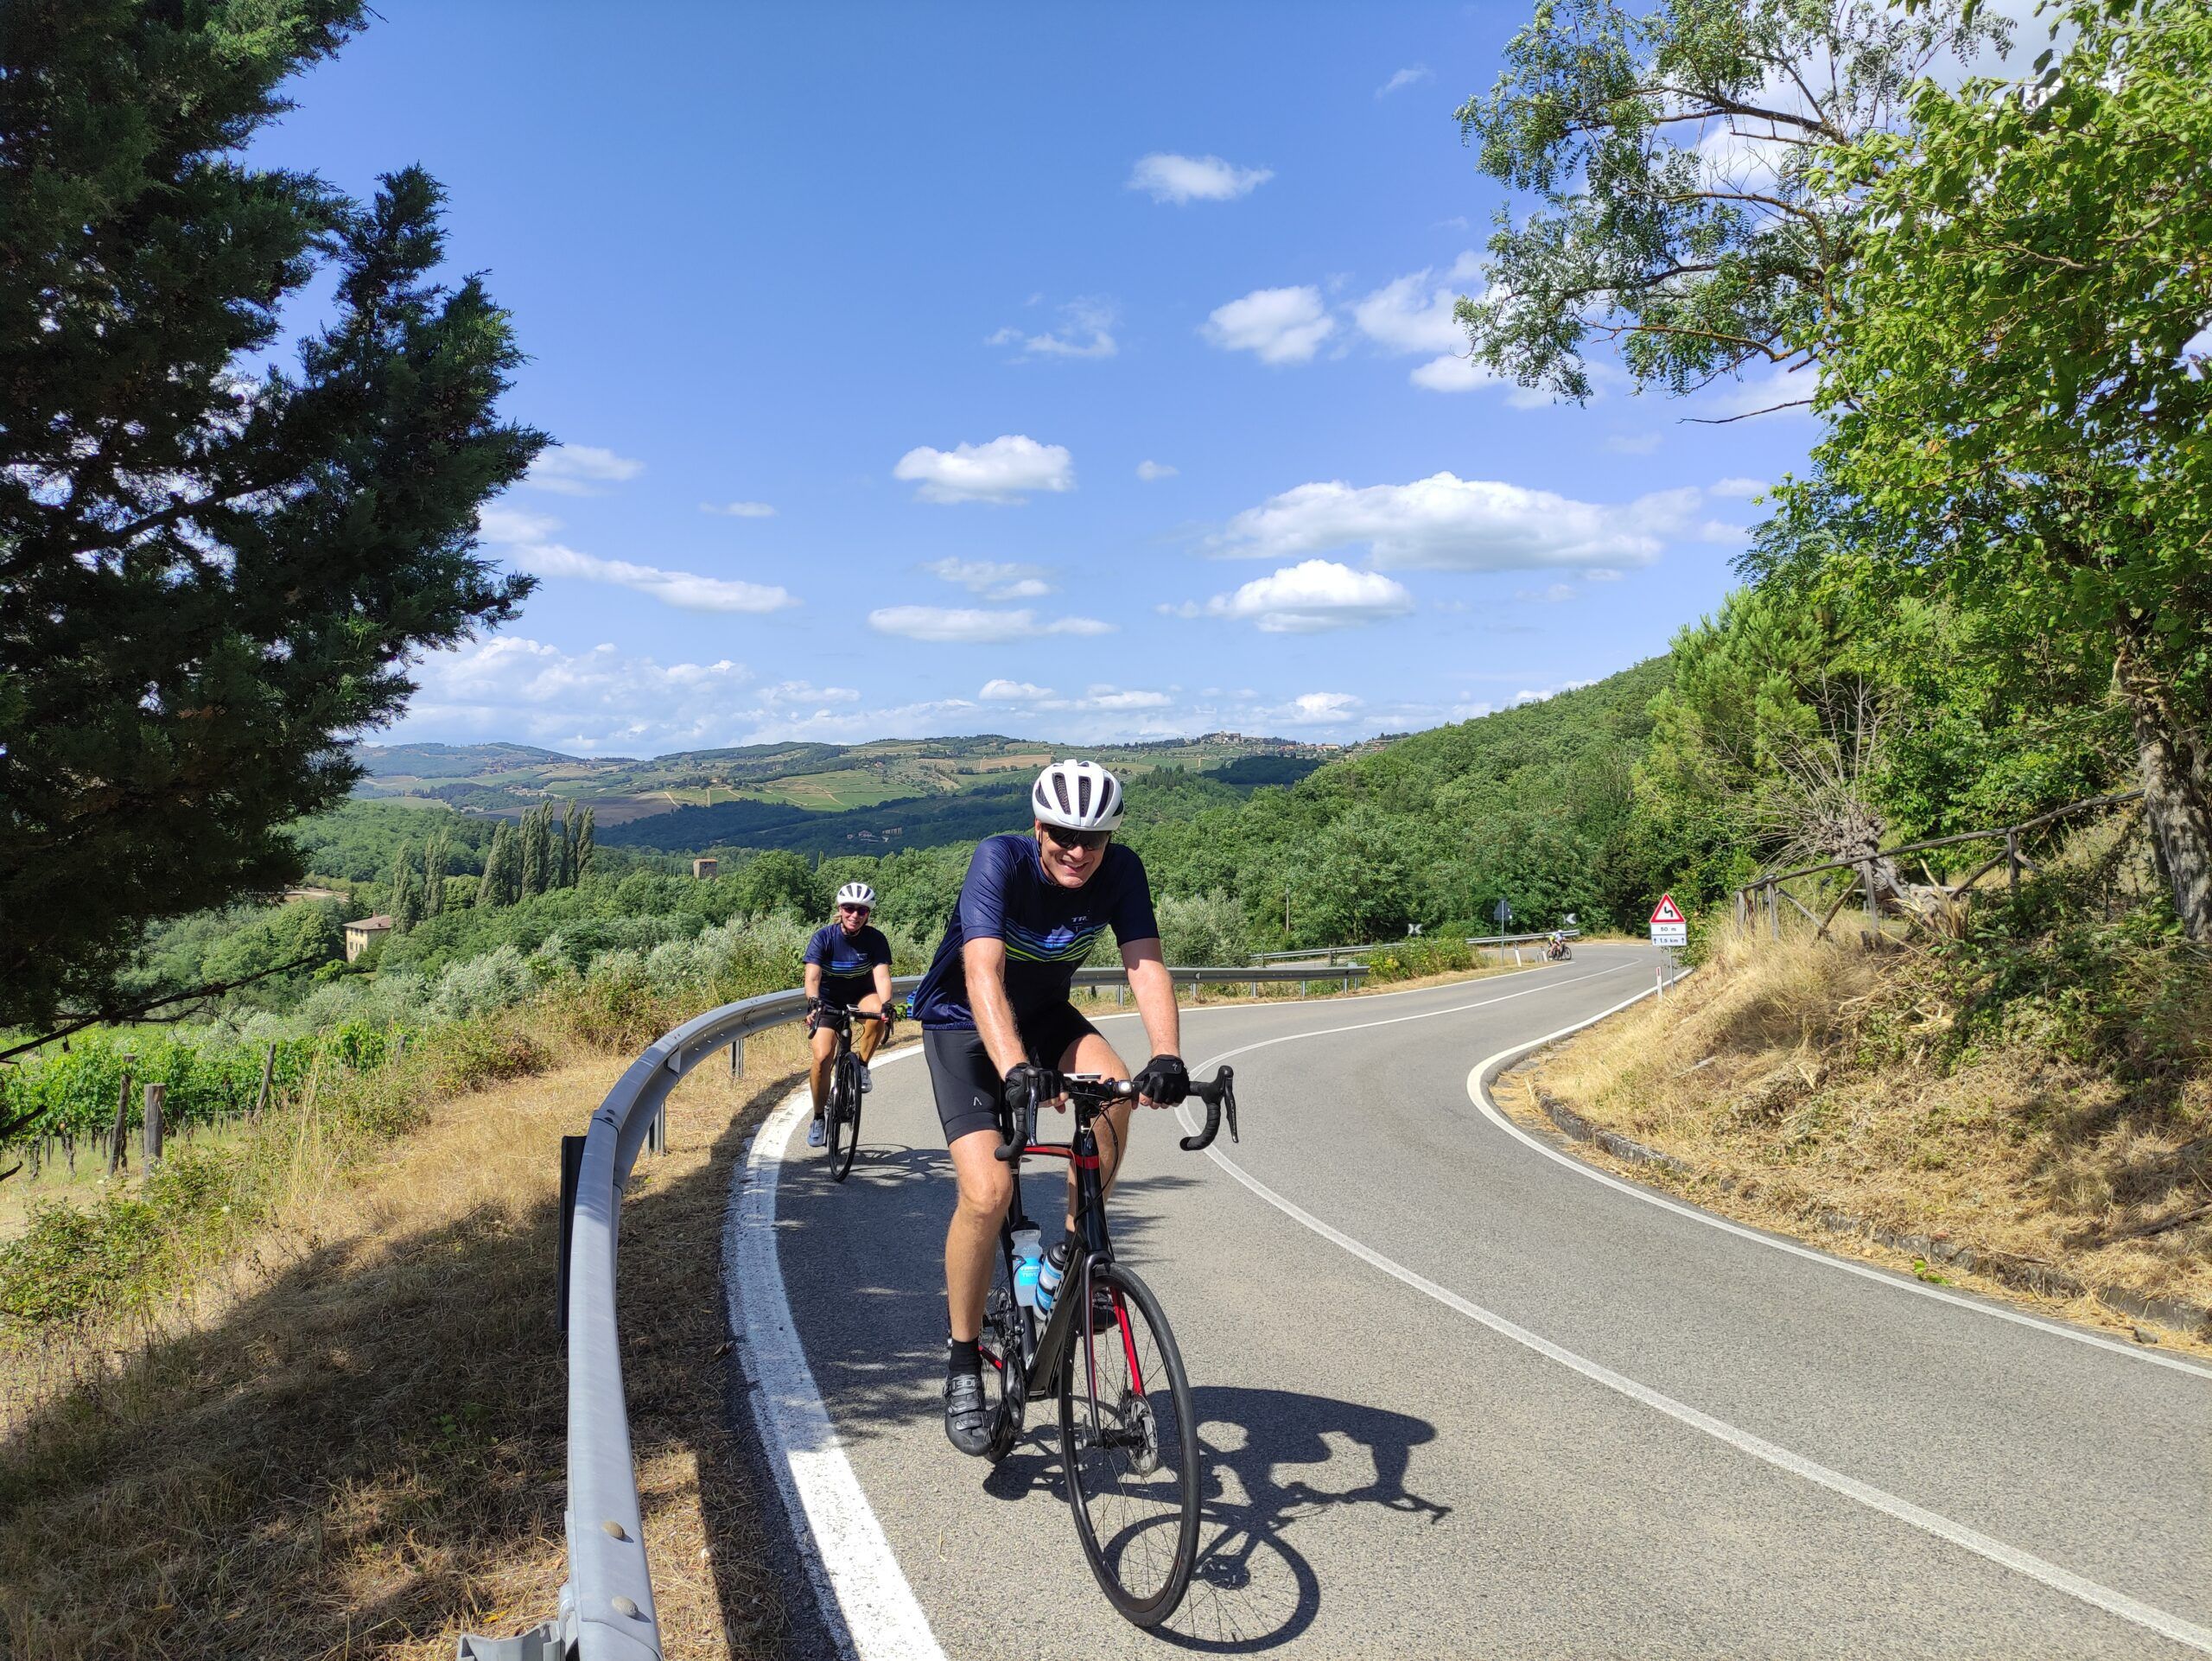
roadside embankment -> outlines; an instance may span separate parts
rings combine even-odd
[[[1950,951],[1896,947],[1877,953],[1802,937],[1758,940],[1745,933],[1714,942],[1703,969],[1669,993],[1534,1057],[1497,1081],[1497,1104],[1526,1123],[1572,1136],[1586,1158],[1722,1214],[1910,1270],[1924,1281],[1971,1285],[2158,1342],[2212,1353],[2212,977],[2185,945],[2113,940],[2093,971],[2050,939]]]
[[[458,1632],[512,1633],[551,1613],[564,1573],[565,1371],[553,1318],[560,1136],[578,1132],[629,1056],[569,1047],[542,1073],[421,1104],[406,1133],[322,1182],[300,1181],[256,1225],[212,1253],[180,1247],[162,1298],[13,1332],[0,1344],[0,1652],[40,1661],[122,1655],[450,1657]],[[754,1657],[783,1653],[787,1591],[771,1566],[740,1446],[724,1431],[728,1368],[716,1244],[731,1167],[760,1107],[788,1092],[801,1059],[797,1034],[776,1032],[749,1044],[746,1078],[704,1066],[671,1098],[669,1153],[642,1157],[623,1212],[624,1363],[660,1615],[671,1657]]]

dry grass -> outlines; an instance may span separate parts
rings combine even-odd
[[[1890,1233],[1916,1235],[2061,1270],[2085,1284],[2212,1306],[2212,1214],[2150,1234],[2134,1231],[2212,1200],[2212,1081],[2201,1070],[2152,1092],[2123,1088],[2110,1072],[2022,1039],[1948,1050],[1942,1041],[1957,1011],[1941,1007],[1909,958],[1787,937],[1778,942],[1741,937],[1719,941],[1706,967],[1658,1006],[1646,1004],[1541,1056],[1499,1086],[1500,1105],[1539,1124],[1538,1090],[1597,1123],[1688,1161],[1688,1177],[1590,1150],[1592,1159],[1734,1217],[2018,1300],[2018,1285],[1936,1263],[1820,1225],[1821,1213],[1840,1213]],[[2032,1300],[2111,1327],[2135,1327],[2092,1298]],[[2212,1354],[2212,1346],[2164,1330],[2160,1340]]]
[[[449,1656],[458,1632],[510,1632],[551,1613],[563,1572],[565,1375],[552,1321],[560,1136],[579,1130],[627,1058],[572,1056],[548,1073],[447,1102],[375,1167],[343,1181],[306,1166],[280,1221],[200,1277],[194,1297],[123,1328],[0,1352],[0,1651],[12,1658]],[[645,1159],[624,1212],[625,1365],[659,1610],[671,1657],[770,1656],[782,1651],[788,1588],[763,1567],[763,1518],[725,1424],[726,1346],[719,1281],[719,1230],[730,1171],[747,1130],[795,1077],[799,1043],[781,1034],[749,1046],[747,1081],[705,1066],[671,1098],[670,1154]]]

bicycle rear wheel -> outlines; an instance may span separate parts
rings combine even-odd
[[[1187,1380],[1175,1341],[1154,1295],[1129,1270],[1110,1263],[1091,1270],[1091,1303],[1110,1302],[1115,1316],[1110,1326],[1093,1315],[1090,1331],[1077,1329],[1062,1367],[1058,1402],[1062,1453],[1077,1531],[1098,1583],[1117,1611],[1138,1626],[1154,1626],[1171,1615],[1185,1594],[1196,1556],[1199,1507],[1199,1450]],[[1069,1284],[1061,1295],[1083,1295],[1082,1289]]]
[[[849,1173],[856,1153],[861,1112],[861,1093],[857,1059],[849,1052],[837,1057],[833,1073],[828,1113],[827,1148],[830,1172],[834,1181],[842,1182]]]

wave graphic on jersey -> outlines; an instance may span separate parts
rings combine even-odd
[[[1059,927],[1041,934],[1009,921],[1005,926],[1004,945],[1009,959],[1024,962],[1060,964],[1082,962],[1106,926],[1103,923],[1079,930]]]

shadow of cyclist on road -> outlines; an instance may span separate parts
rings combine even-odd
[[[1330,1398],[1276,1390],[1198,1385],[1192,1392],[1205,1454],[1199,1545],[1189,1592],[1178,1613],[1155,1634],[1180,1647],[1223,1655],[1262,1651],[1292,1642],[1312,1625],[1322,1604],[1319,1581],[1306,1557],[1284,1537],[1292,1525],[1349,1505],[1404,1513],[1407,1527],[1433,1527],[1450,1515],[1452,1507],[1426,1499],[1406,1487],[1413,1448],[1435,1439],[1435,1428],[1420,1418]],[[1028,1435],[987,1478],[984,1490],[998,1499],[1020,1499],[1046,1482],[1065,1500],[1055,1417],[1049,1403],[1033,1406]],[[1388,1556],[1389,1524],[1370,1520],[1363,1524],[1363,1550]]]

